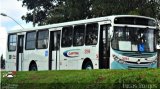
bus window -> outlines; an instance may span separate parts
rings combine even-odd
[[[98,24],[96,23],[92,24],[87,24],[86,29],[86,35],[85,44],[88,45],[96,45],[97,44],[98,36]]]
[[[36,37],[36,32],[34,31],[30,32],[28,32],[26,38],[26,49],[28,50],[35,49],[35,45]]]
[[[11,51],[15,51],[16,49],[16,34],[11,34],[13,35],[9,35],[8,46],[8,50]]]
[[[146,52],[153,52],[155,51],[154,44],[155,41],[154,40],[155,37],[154,32],[155,29],[146,28],[130,27],[114,27],[114,35],[112,41],[112,45],[113,49],[124,51],[136,51],[143,52],[141,51]]]
[[[52,45],[52,50],[55,50],[53,51],[61,49],[60,48],[60,39],[61,31],[55,31],[51,33],[53,34],[51,34],[52,36],[51,37],[52,41],[51,39],[52,43],[53,44],[55,45]]]
[[[48,47],[48,30],[44,30],[42,31],[38,31],[38,33],[37,37],[38,35],[37,40],[37,48],[40,49],[44,49]]]
[[[72,36],[73,32],[72,34],[73,27],[69,26],[71,27],[64,27],[62,30],[62,43],[61,41],[62,47],[70,47],[72,44]]]
[[[78,25],[80,26],[75,26],[74,28],[74,32],[73,45],[76,46],[82,46],[84,43],[84,37],[85,25]]]

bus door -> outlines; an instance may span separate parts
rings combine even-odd
[[[100,39],[99,43],[100,41],[99,48],[99,67],[100,69],[105,68],[109,68],[109,63],[110,65],[109,61],[110,63],[109,59],[110,61],[110,36],[109,32],[110,30],[109,29],[111,25],[109,24],[100,24]]]
[[[50,34],[50,42],[49,57],[49,70],[59,70],[60,68],[59,62],[60,60],[60,37],[61,31],[52,31]]]
[[[16,71],[20,71],[21,70],[22,72],[22,65],[24,56],[23,53],[23,49],[24,39],[24,35],[18,35],[18,39],[17,43],[18,41],[17,46],[17,52],[16,56],[17,54],[16,61]]]

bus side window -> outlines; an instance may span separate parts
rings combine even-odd
[[[73,27],[69,26],[71,27],[64,27],[62,30],[62,39],[61,46],[64,47],[70,47],[72,44],[73,34],[72,30],[73,32]]]
[[[15,51],[16,49],[16,45],[17,39],[16,34],[11,34],[10,36],[9,34],[8,41],[8,51]]]
[[[31,50],[35,49],[36,37],[36,31],[31,31],[33,32],[27,32],[26,39],[26,47],[25,45],[26,50]]]
[[[88,45],[96,45],[97,44],[98,36],[98,24],[96,23],[92,24],[87,24],[86,29],[86,35],[85,44]]]
[[[37,40],[37,48],[40,49],[44,49],[48,47],[48,30],[41,30],[43,31],[38,31],[38,33],[37,37],[38,35]]]
[[[74,34],[73,38],[74,36],[73,41],[73,45],[76,46],[82,46],[84,43],[84,37],[85,25],[78,25],[80,26],[75,26],[74,29]]]

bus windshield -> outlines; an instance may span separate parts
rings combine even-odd
[[[153,52],[157,49],[155,49],[155,43],[153,42],[157,42],[154,40],[156,40],[154,29],[148,28],[144,28],[128,27],[120,27],[116,26],[115,25],[114,30],[112,41],[112,48],[116,50],[125,51],[131,51],[146,52]]]

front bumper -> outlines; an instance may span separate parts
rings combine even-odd
[[[149,68],[157,68],[157,63],[153,64],[141,65],[143,64],[122,64],[116,61],[114,61],[112,62],[110,67],[112,68],[110,69],[136,69]]]

